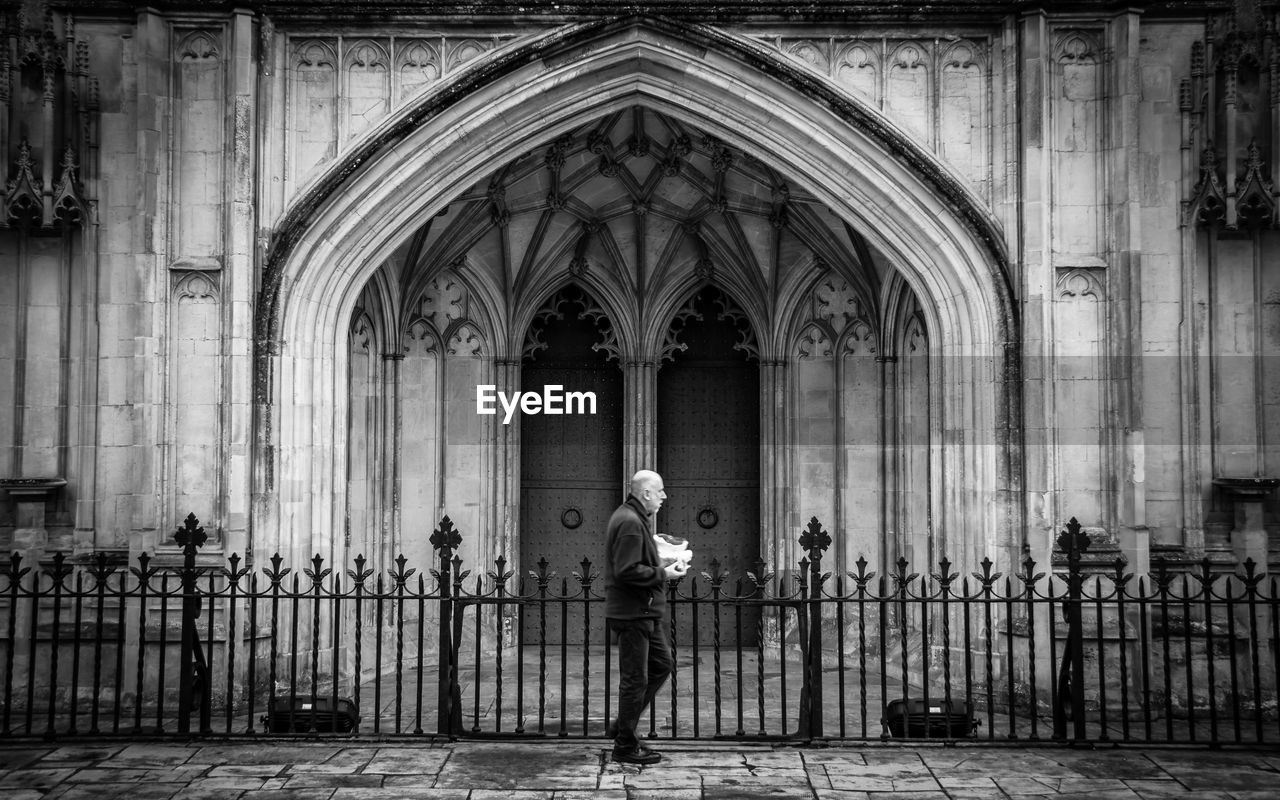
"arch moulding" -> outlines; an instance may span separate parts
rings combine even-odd
[[[255,497],[250,546],[255,552],[290,551],[340,557],[344,447],[332,434],[345,429],[346,323],[362,288],[376,269],[419,225],[506,160],[612,111],[635,105],[651,107],[745,150],[828,205],[897,265],[924,306],[931,330],[930,355],[949,394],[942,405],[941,473],[946,486],[936,524],[950,528],[949,542],[967,542],[952,558],[985,553],[1016,559],[1023,524],[1018,328],[1002,235],[991,217],[957,179],[877,112],[752,42],[703,26],[652,19],[627,19],[570,26],[495,55],[381,124],[307,187],[286,213],[273,234],[255,314]]]

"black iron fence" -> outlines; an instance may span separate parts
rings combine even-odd
[[[904,560],[879,576],[860,559],[856,570],[834,575],[823,559],[832,539],[814,519],[798,540],[806,555],[793,570],[775,572],[762,563],[743,575],[728,575],[714,559],[668,587],[677,672],[646,720],[650,737],[679,739],[949,739],[1239,743],[1278,742],[1280,595],[1252,561],[1226,570],[1205,560],[1186,573],[1162,564],[1136,579],[1121,563],[1086,566],[1080,555],[1088,543],[1074,520],[1059,539],[1063,562],[1043,572],[1028,558],[1011,575],[996,571],[990,559],[963,576],[945,558],[934,571],[915,574]],[[113,563],[102,553],[75,565],[59,554],[46,563],[28,564],[15,553],[0,574],[0,736],[333,734],[601,737],[612,712],[618,671],[603,618],[603,580],[588,560],[559,573],[543,560],[517,575],[502,558],[474,573],[456,554],[463,539],[446,516],[430,539],[437,557],[425,572],[408,566],[403,556],[381,571],[358,557],[349,569],[335,570],[318,557],[298,572],[274,557],[266,568],[247,570],[237,556],[213,565],[198,555],[205,535],[192,516],[176,535],[184,558],[164,566],[144,553],[132,564]]]

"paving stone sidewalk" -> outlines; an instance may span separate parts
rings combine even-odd
[[[1102,800],[1172,798],[1274,800],[1280,797],[1280,751],[1209,751],[1202,749],[1143,749],[1076,750],[1063,748],[995,747],[916,748],[860,746],[809,748],[732,744],[667,744],[662,764],[645,768],[611,763],[606,742],[540,742],[382,743],[353,740],[298,743],[272,740],[177,743],[13,743],[0,746],[0,798],[7,800],[171,800],[417,800],[726,800],[744,798],[861,800],[880,797],[965,800],[1000,798],[1084,798]]]

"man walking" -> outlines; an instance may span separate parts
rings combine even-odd
[[[669,641],[666,610],[665,581],[683,576],[688,566],[681,561],[663,568],[653,536],[652,519],[666,498],[662,477],[655,472],[642,470],[633,477],[627,499],[613,514],[608,524],[605,578],[607,623],[617,636],[620,674],[618,708],[613,756],[614,761],[646,765],[657,763],[662,757],[656,752],[640,745],[636,731],[643,710],[649,706],[674,667]]]

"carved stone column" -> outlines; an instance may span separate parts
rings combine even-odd
[[[401,365],[405,357],[403,348],[381,354],[383,362],[381,373],[383,382],[381,393],[385,422],[379,444],[383,454],[381,458],[382,466],[381,528],[389,553],[399,554],[405,551],[402,537],[401,492],[401,440],[399,434],[402,422],[400,398]]]
[[[1112,56],[1109,65],[1113,87],[1106,100],[1110,107],[1107,137],[1110,144],[1108,155],[1109,200],[1112,223],[1107,260],[1113,267],[1109,277],[1115,294],[1108,304],[1110,328],[1116,332],[1108,354],[1125,367],[1113,371],[1106,389],[1112,395],[1109,404],[1114,406],[1108,433],[1109,472],[1118,478],[1113,509],[1122,546],[1132,561],[1146,561],[1151,536],[1147,524],[1147,503],[1145,473],[1145,436],[1144,367],[1143,346],[1156,332],[1143,326],[1143,253],[1141,195],[1129,189],[1141,184],[1143,148],[1138,123],[1142,91],[1140,13],[1117,14],[1108,27],[1106,37]],[[1172,414],[1174,402],[1160,407],[1161,413]]]
[[[880,368],[880,418],[881,422],[880,449],[881,456],[880,473],[880,514],[885,538],[881,546],[883,569],[887,570],[900,557],[907,557],[907,548],[899,518],[896,513],[900,471],[900,439],[897,427],[903,415],[897,386],[898,360],[896,356],[882,354],[875,359]],[[839,561],[840,569],[851,569],[853,564]],[[914,566],[921,568],[919,561]]]
[[[226,258],[224,308],[229,336],[224,348],[228,423],[225,433],[225,459],[233,474],[243,478],[225,481],[223,502],[226,547],[233,552],[252,552],[251,501],[252,404],[245,400],[252,396],[253,346],[251,337],[242,333],[252,331],[256,260],[257,210],[255,186],[255,165],[257,150],[258,69],[254,61],[254,43],[257,37],[252,14],[242,9],[232,12],[227,67],[231,82],[228,113],[232,115],[233,130],[229,144],[230,168],[227,183],[227,201],[223,210],[226,227]],[[397,509],[395,525],[399,524]]]
[[[760,519],[762,528],[761,557],[775,570],[789,570],[798,558],[797,551],[788,532],[787,512],[793,502],[788,481],[790,440],[787,430],[787,395],[786,388],[787,362],[782,360],[768,361],[761,360],[760,365],[761,418],[761,439],[766,445],[762,448],[760,477],[761,487]]]
[[[624,483],[639,469],[655,469],[656,451],[656,426],[657,366],[653,361],[636,361],[624,362],[624,416],[626,426],[624,436],[624,474],[621,479]]]
[[[493,507],[496,514],[492,529],[495,533],[494,556],[503,555],[520,575],[520,509],[521,505],[519,427],[520,415],[516,415],[511,425],[495,424],[492,449]],[[497,391],[512,394],[521,390],[521,363],[519,359],[500,359],[495,359],[493,378]]]

